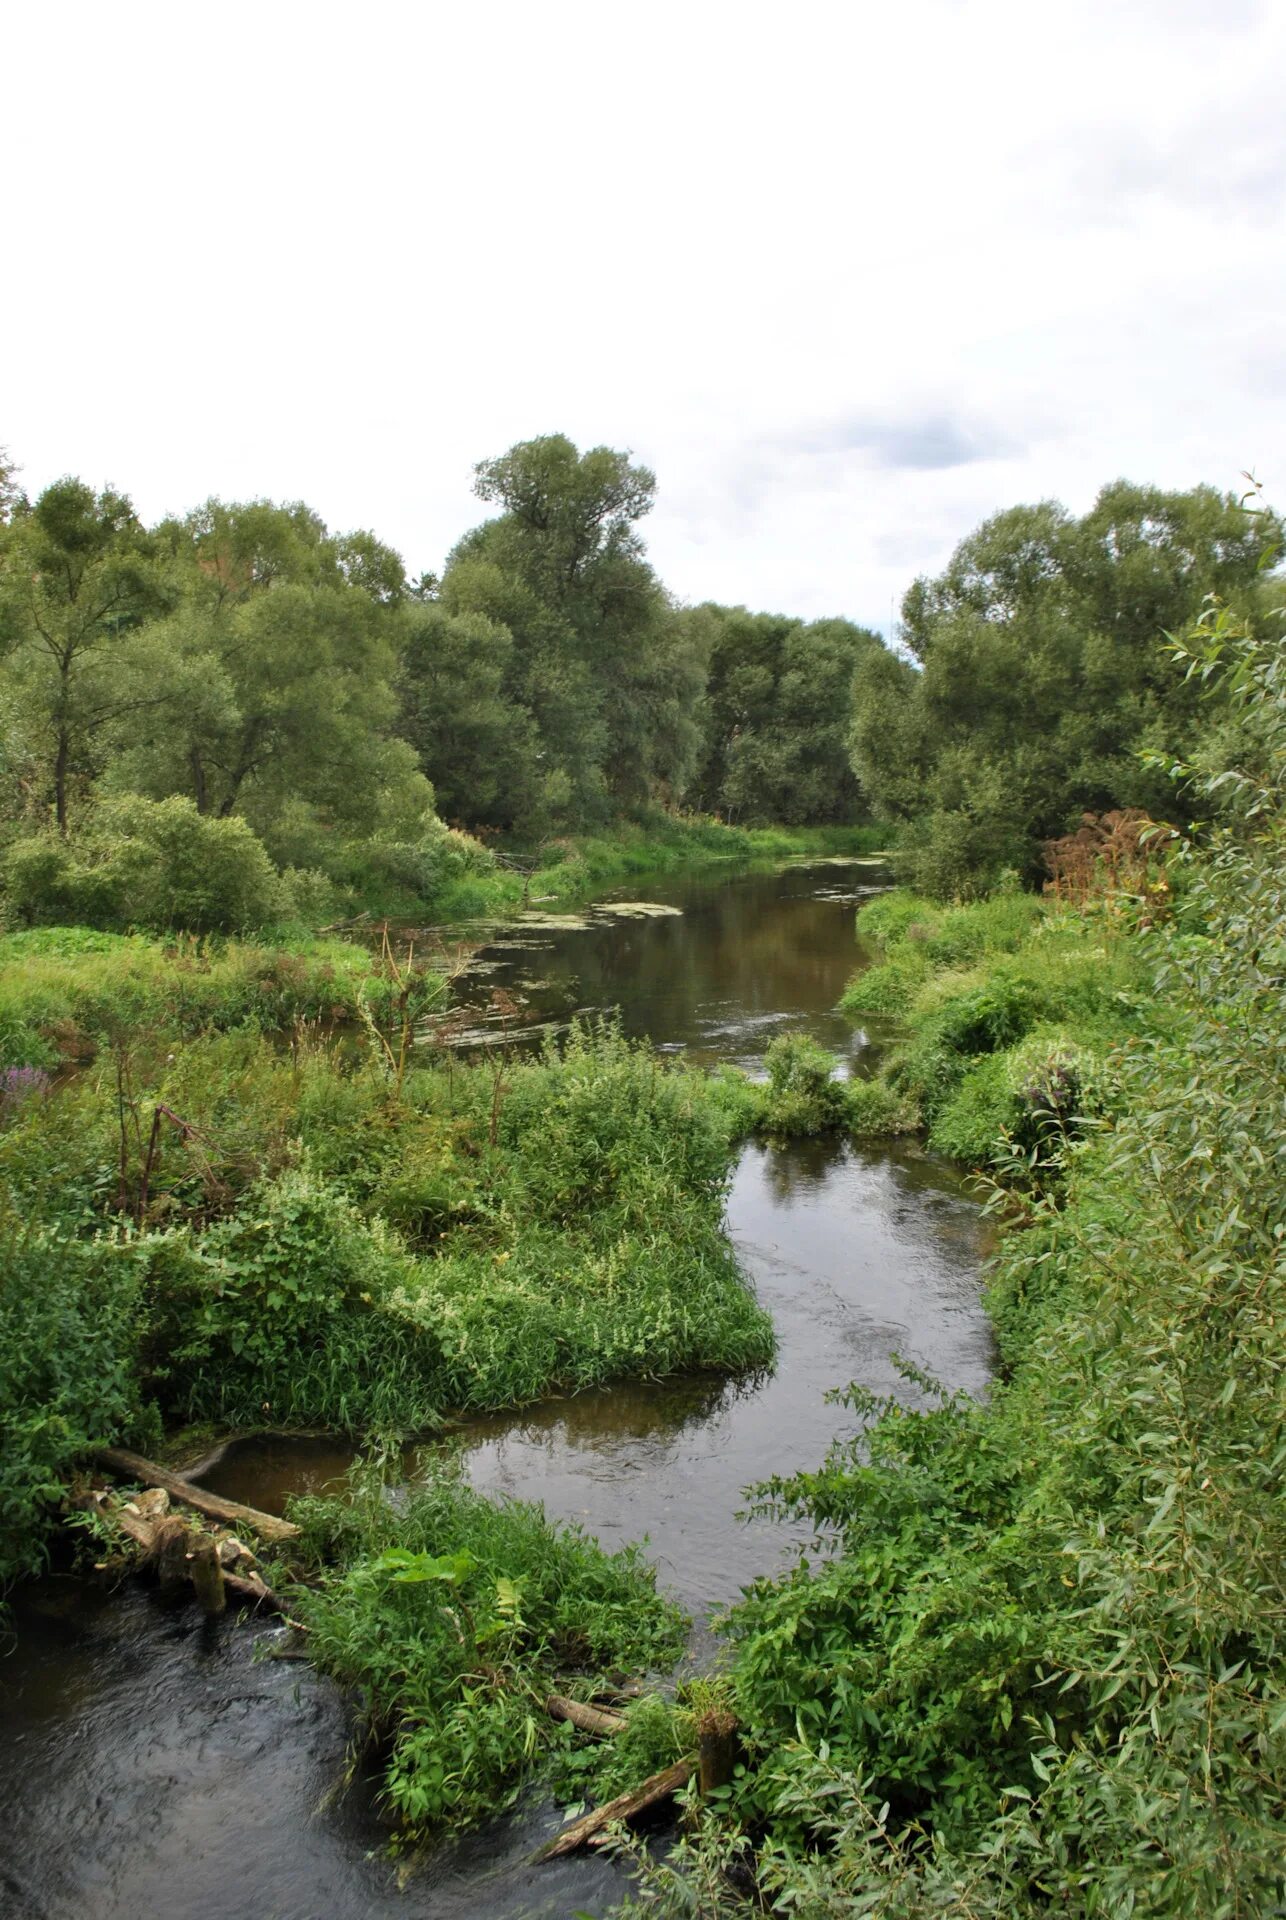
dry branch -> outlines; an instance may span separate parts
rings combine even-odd
[[[694,1763],[688,1758],[652,1776],[636,1787],[586,1814],[565,1828],[533,1856],[533,1862],[541,1862],[567,1854],[592,1841],[592,1837],[614,1822],[629,1820],[677,1793],[690,1779]]]

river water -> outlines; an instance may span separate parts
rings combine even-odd
[[[366,1790],[338,1791],[348,1733],[342,1700],[304,1665],[254,1658],[274,1644],[276,1629],[206,1623],[136,1587],[108,1597],[49,1580],[19,1600],[16,1647],[0,1665],[0,1911],[16,1920],[105,1920],[219,1914],[231,1920],[359,1920],[359,1916],[563,1916],[604,1912],[621,1890],[618,1868],[598,1857],[529,1868],[529,1854],[558,1824],[557,1810],[534,1794],[518,1813],[441,1851],[399,1888]],[[790,1557],[795,1542],[782,1526],[737,1518],[751,1482],[818,1463],[833,1435],[852,1430],[852,1417],[825,1396],[853,1379],[882,1393],[903,1391],[893,1357],[900,1354],[953,1388],[984,1389],[991,1347],[978,1293],[985,1229],[957,1173],[912,1145],[873,1151],[827,1140],[745,1148],[730,1185],[726,1219],[744,1271],[775,1320],[780,1358],[771,1377],[737,1382],[710,1376],[617,1386],[473,1422],[455,1439],[479,1488],[543,1501],[550,1516],[578,1520],[608,1545],[645,1537],[660,1577],[694,1616],[693,1659],[709,1652],[708,1614]],[[862,863],[827,862],[642,885],[579,916],[518,926],[478,954],[458,985],[458,1044],[521,1045],[580,1014],[608,1011],[662,1050],[757,1071],[775,1032],[804,1028],[832,1049],[846,1072],[863,1072],[875,1040],[833,1009],[854,964],[853,907],[879,876]],[[202,1478],[217,1490],[277,1511],[289,1493],[335,1480],[352,1455],[336,1442],[256,1440],[239,1444]]]

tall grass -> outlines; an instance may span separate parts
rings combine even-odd
[[[298,939],[289,948],[239,940],[180,936],[172,940],[53,926],[0,936],[0,1066],[25,1065],[51,1066],[91,1056],[105,1044],[156,1029],[176,1040],[215,1029],[246,1025],[266,1031],[288,1028],[298,1019],[354,1019],[363,1000],[377,1009],[387,1004],[393,992],[374,955],[342,940]]]
[[[32,1273],[52,1269],[72,1246],[57,1296],[61,1341],[16,1262],[1,1283],[15,1354],[50,1346],[47,1365],[22,1364],[12,1376],[8,1450],[15,1471],[5,1563],[15,1569],[40,1552],[39,1503],[78,1453],[158,1414],[168,1421],[325,1426],[356,1432],[433,1429],[445,1411],[503,1407],[621,1377],[766,1366],[773,1356],[772,1326],[743,1283],[721,1226],[723,1188],[743,1110],[720,1084],[660,1061],[610,1028],[592,1029],[536,1060],[412,1071],[400,1081],[381,1053],[353,1056],[306,1035],[285,1052],[250,1030],[210,1035],[136,1062],[129,1078],[115,1054],[64,1088],[34,1079],[0,1116],[0,1203],[26,1225]],[[130,1276],[104,1315],[102,1272]],[[39,1471],[20,1465],[28,1445],[39,1455]]]
[[[868,903],[858,912],[858,936],[877,944],[878,960],[852,978],[841,1003],[848,1012],[882,1014],[895,1024],[876,1082],[886,1098],[867,1093],[860,1098],[876,1108],[870,1130],[887,1114],[889,1128],[917,1120],[936,1149],[979,1166],[1006,1161],[1013,1143],[1034,1154],[1046,1139],[1100,1119],[1114,1104],[1112,1057],[1117,1045],[1164,1014],[1155,1007],[1142,948],[1125,925],[1105,914],[1080,914],[1018,892],[947,909],[898,889]]]

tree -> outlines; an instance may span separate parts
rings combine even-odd
[[[481,613],[450,613],[443,605],[427,604],[410,611],[400,670],[401,734],[415,749],[420,765],[433,784],[440,812],[450,821],[470,826],[528,826],[543,810],[539,733],[532,711],[516,697],[513,688],[514,640],[509,628]]]
[[[503,511],[464,537],[450,558],[442,583],[442,602],[451,613],[480,613],[508,628],[515,647],[505,692],[532,716],[544,758],[544,800],[551,813],[587,825],[616,809],[681,794],[695,760],[697,737],[693,717],[700,697],[703,661],[646,559],[636,524],[653,506],[656,478],[626,453],[599,446],[582,455],[566,436],[555,435],[519,444],[476,468],[476,493]]]
[[[46,488],[32,508],[19,501],[0,547],[0,613],[7,649],[13,651],[15,681],[44,765],[59,831],[67,832],[70,783],[99,769],[104,731],[110,724],[155,702],[157,695],[121,669],[128,643],[143,621],[166,605],[173,595],[157,542],[144,531],[127,497],[108,489],[97,495],[84,482],[68,477]]]
[[[390,805],[401,814],[428,809],[433,798],[408,745],[394,737],[403,571],[399,557],[368,534],[333,536],[307,507],[255,501],[238,506],[211,500],[190,517],[161,529],[183,597],[171,615],[141,635],[139,651],[159,698],[119,741],[110,784],[152,795],[188,794],[200,813],[224,818],[243,813],[272,847],[279,816],[306,806],[324,825],[373,833]]]
[[[1144,750],[1188,753],[1208,719],[1194,687],[1177,684],[1162,652],[1162,634],[1195,618],[1207,593],[1251,597],[1264,535],[1234,499],[1204,487],[1176,494],[1117,482],[1103,489],[1090,512],[1078,520],[1054,502],[1018,507],[994,516],[961,543],[940,577],[916,581],[903,601],[904,637],[918,666],[883,666],[858,678],[851,746],[854,769],[881,816],[905,823],[904,849],[913,880],[928,890],[947,894],[987,885],[1004,866],[1038,877],[1042,842],[1069,829],[1082,812],[1131,807],[1173,812],[1175,795]]]
[[[709,665],[702,764],[695,785],[702,804],[746,822],[825,823],[856,819],[862,803],[847,751],[854,676],[881,650],[877,635],[839,618],[806,623],[798,619],[706,605],[690,616],[707,634]]]

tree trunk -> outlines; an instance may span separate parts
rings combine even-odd
[[[162,1488],[173,1497],[228,1526],[245,1525],[258,1532],[262,1538],[273,1541],[284,1541],[297,1538],[301,1529],[286,1520],[204,1491],[176,1474],[126,1449],[100,1448],[94,1456],[99,1465],[117,1476],[146,1486]]]
[[[54,770],[56,821],[59,833],[65,837],[67,832],[67,779],[70,743],[65,729],[58,730]]]
[[[208,812],[208,795],[206,775],[202,758],[199,750],[194,744],[190,750],[190,765],[193,779],[194,799],[199,814],[204,815]]]

